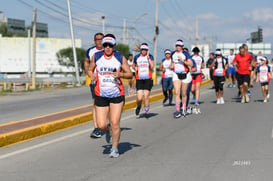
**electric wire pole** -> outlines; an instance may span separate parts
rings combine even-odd
[[[33,10],[33,24],[32,31],[33,43],[32,58],[32,84],[31,88],[34,89],[36,88],[36,26],[37,14],[37,10],[35,7]]]
[[[76,86],[80,86],[79,72],[78,65],[76,50],[75,45],[74,34],[72,20],[71,11],[70,4],[70,0],[67,0],[68,11],[69,19],[70,27],[71,37],[72,43],[73,55],[75,67],[76,78],[77,84],[76,82]]]
[[[159,0],[156,0],[155,18],[155,29],[154,44],[154,53],[153,51],[154,57],[154,62],[153,75],[153,79],[154,79],[153,81],[155,85],[157,82],[156,70],[157,54],[157,44],[159,31],[158,22],[158,6]]]

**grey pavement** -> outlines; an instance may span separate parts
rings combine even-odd
[[[143,118],[136,120],[133,109],[123,113],[121,124],[122,132],[119,148],[121,155],[116,160],[108,157],[110,146],[106,143],[104,138],[94,140],[89,138],[92,123],[85,124],[27,141],[22,143],[0,148],[0,180],[9,181],[25,180],[29,181],[44,180],[64,181],[131,180],[153,180],[214,181],[273,181],[273,137],[272,133],[273,123],[272,112],[273,101],[265,104],[260,101],[262,97],[259,84],[252,90],[253,96],[250,104],[239,104],[235,98],[237,93],[237,88],[225,88],[225,105],[216,105],[214,91],[206,88],[202,88],[201,107],[202,114],[190,116],[186,118],[173,119],[174,107],[163,107],[160,101],[151,105],[151,112],[154,116],[147,120]]]
[[[92,104],[92,100],[90,91],[89,87],[84,86],[79,88],[72,88],[52,90],[39,91],[29,92],[18,92],[10,94],[6,96],[0,96],[0,124],[7,123],[13,121],[18,121],[28,119],[35,117],[58,112],[79,107],[82,106]],[[129,87],[125,86],[125,92],[128,96],[128,88]],[[160,85],[155,85],[154,88],[155,89],[160,87]]]

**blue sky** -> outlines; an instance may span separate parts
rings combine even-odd
[[[242,1],[234,0],[225,1],[217,0],[197,0],[193,1],[187,0],[159,0],[159,26],[160,30],[159,39],[159,54],[166,48],[173,48],[176,39],[183,39],[187,46],[194,42],[195,34],[195,20],[198,16],[199,28],[199,37],[201,43],[207,43],[210,36],[213,37],[214,43],[231,42],[242,42],[249,38],[251,32],[257,31],[259,25],[263,30],[264,42],[269,43],[273,42],[273,0],[240,0]],[[129,38],[130,46],[139,42],[148,42],[152,47],[154,28],[155,0],[139,0],[135,1],[129,0],[71,0],[72,13],[75,18],[74,23],[75,37],[82,39],[83,48],[86,48],[92,44],[93,34],[102,30],[101,21],[101,15],[106,16],[106,32],[110,32],[116,35],[118,42],[122,42],[122,33],[123,19],[126,18],[127,25],[131,27],[135,27],[135,30],[129,30]],[[32,7],[37,7],[38,15],[38,21],[48,23],[49,29],[49,33],[51,37],[70,37],[68,22],[66,0],[60,0],[56,1],[52,0],[0,0],[1,4],[0,11],[3,11],[3,15],[10,18],[17,18],[26,20],[26,24],[30,24],[32,17]]]

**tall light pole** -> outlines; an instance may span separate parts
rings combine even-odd
[[[154,62],[155,66],[154,64],[153,74],[154,84],[158,83],[157,82],[156,71],[157,53],[157,44],[159,31],[158,22],[158,6],[159,0],[156,0],[155,18],[155,28],[154,43]]]
[[[102,22],[102,33],[105,34],[105,16],[101,16]]]
[[[75,69],[76,75],[76,79],[77,83],[76,86],[80,86],[79,71],[78,67],[78,63],[77,58],[75,45],[74,34],[72,20],[71,11],[70,4],[70,0],[67,0],[68,12],[69,18],[70,28],[71,36],[72,44],[73,54]]]
[[[32,84],[31,88],[34,89],[36,88],[36,24],[37,16],[37,12],[36,8],[34,8],[33,13],[33,27],[32,31],[33,43],[32,58]]]

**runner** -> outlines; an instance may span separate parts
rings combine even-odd
[[[245,48],[245,53],[246,51],[247,56],[249,56],[249,61],[251,69],[250,72],[250,79],[249,88],[253,88],[253,84],[255,77],[255,62],[252,60],[254,60],[254,56],[253,53],[248,51],[248,46],[245,44],[241,45]],[[248,90],[248,95],[251,96],[250,90]]]
[[[212,87],[210,88],[214,89],[215,88],[214,84],[214,80],[213,75],[214,67],[210,65],[213,63],[213,62],[215,58],[215,56],[213,52],[211,52],[209,56],[209,59],[207,60],[206,67],[209,68],[209,73]]]
[[[269,86],[270,79],[272,76],[271,70],[270,66],[266,64],[267,59],[264,57],[260,56],[258,59],[261,63],[257,68],[257,77],[256,82],[260,82],[261,84],[262,93],[264,97],[264,102],[268,102],[269,97],[270,99],[269,88],[268,84]]]
[[[131,54],[129,54],[128,59],[128,64],[132,73],[133,73],[133,75],[132,79],[127,80],[129,81],[130,94],[134,94],[134,90],[135,78],[135,71],[133,67],[133,55]]]
[[[184,51],[183,50],[184,42],[180,39],[178,40],[177,40],[175,45],[176,47],[176,51],[172,53],[172,63],[171,67],[174,68],[173,81],[175,92],[176,94],[175,99],[176,111],[174,114],[174,118],[179,118],[183,115],[185,118],[186,116],[186,109],[187,91],[188,85],[191,81],[191,76],[189,67],[193,66],[191,58],[188,52]],[[182,94],[182,114],[180,108],[181,108],[180,103],[181,101],[180,94]]]
[[[106,131],[106,136],[108,144],[110,141],[110,130],[112,134],[112,146],[111,151],[109,157],[119,157],[118,146],[120,135],[120,120],[123,106],[125,101],[124,92],[124,88],[120,78],[125,78],[129,79],[132,78],[132,73],[130,69],[126,59],[122,54],[115,50],[116,41],[115,36],[111,34],[106,34],[103,39],[103,44],[104,50],[96,53],[92,58],[88,73],[92,80],[96,80],[95,89],[95,98],[96,112],[98,128]],[[109,114],[110,127],[107,118]],[[96,76],[93,74],[96,68]]]
[[[200,88],[202,80],[202,70],[204,67],[204,61],[203,57],[199,55],[200,50],[198,47],[194,47],[192,51],[193,52],[193,56],[191,58],[194,63],[195,61],[196,67],[192,73],[192,89],[191,89],[194,99],[193,97],[193,101],[195,105],[193,110],[194,111],[192,112],[196,114],[201,113],[200,110],[199,106]]]
[[[248,53],[246,53],[246,50],[243,45],[239,49],[239,53],[235,56],[233,64],[237,73],[237,79],[241,94],[242,97],[241,102],[242,103],[248,103],[250,100],[248,93],[248,91],[250,80],[250,72],[252,69],[253,61],[252,56]]]
[[[102,41],[104,35],[101,33],[96,33],[94,36],[94,42],[95,46],[89,48],[86,53],[86,56],[84,64],[85,71],[87,74],[90,64],[90,60],[91,62],[92,57],[95,53],[103,50]],[[91,132],[90,137],[93,138],[99,138],[102,136],[100,131],[99,130],[97,125],[96,112],[96,108],[94,99],[95,99],[94,89],[95,85],[95,81],[91,81],[90,85],[90,89],[93,101],[93,109],[92,107],[93,120],[94,130]],[[90,79],[89,75],[88,78]]]
[[[169,105],[172,105],[173,93],[172,94],[173,86],[172,78],[173,76],[173,70],[170,68],[172,60],[171,59],[171,51],[168,49],[167,49],[164,51],[165,57],[161,62],[160,65],[159,70],[163,71],[162,76],[162,87],[163,93],[165,97],[163,101],[163,105],[169,98]]]
[[[233,65],[233,61],[235,57],[234,53],[234,49],[230,49],[230,56],[229,54],[227,58],[228,62],[228,66],[227,73],[229,77],[229,81],[228,88],[232,88],[233,86],[235,89],[236,85],[235,83],[236,81],[236,74],[235,69]]]
[[[223,96],[224,92],[223,86],[224,86],[226,71],[225,72],[225,67],[227,63],[226,59],[223,57],[221,52],[218,48],[215,53],[216,57],[213,62],[210,66],[213,66],[214,68],[213,77],[214,75],[214,81],[215,89],[217,100],[216,104],[225,104]]]
[[[144,108],[145,114],[144,114],[147,119],[149,118],[149,111],[150,107],[149,102],[149,98],[150,92],[153,86],[153,83],[151,70],[154,66],[154,60],[153,56],[149,53],[149,48],[147,43],[142,43],[140,47],[140,54],[136,55],[134,58],[134,62],[133,66],[136,71],[136,79],[137,99],[137,107],[135,111],[136,116],[140,116],[139,115],[141,109],[142,101],[143,96],[144,98]]]

